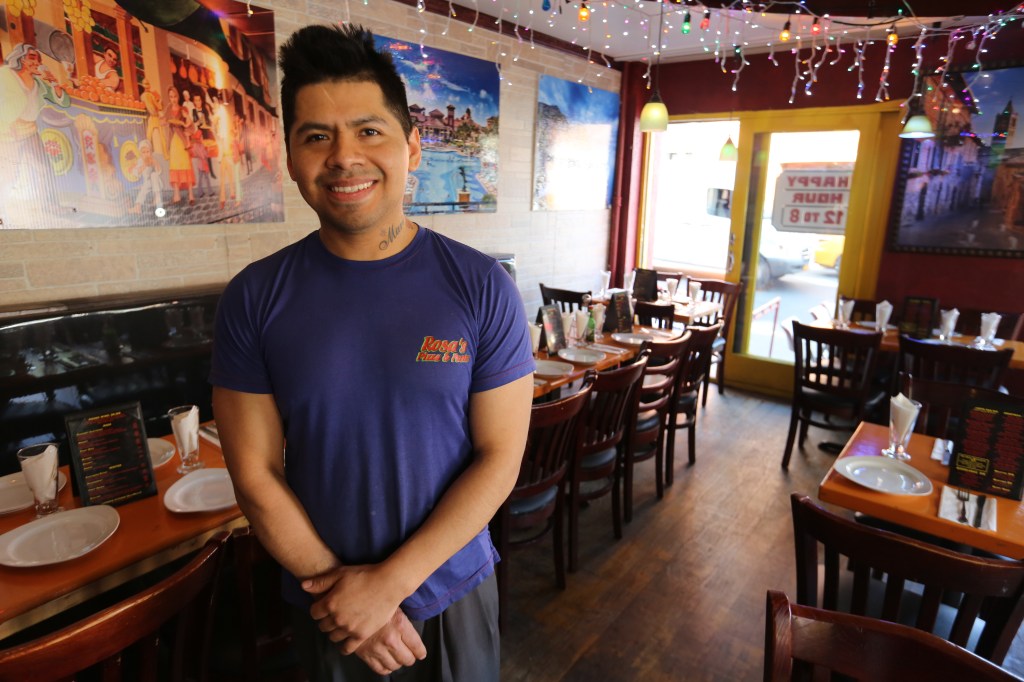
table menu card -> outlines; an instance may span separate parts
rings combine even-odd
[[[117,505],[153,495],[157,492],[140,405],[136,402],[71,414],[65,418],[71,453],[71,466],[83,506],[104,504]]]
[[[981,398],[968,401],[964,409],[959,439],[955,443],[950,461],[949,484],[989,494],[1021,500],[1024,495],[1024,400],[1007,397]]]
[[[639,268],[635,270],[635,277],[633,285],[633,293],[638,301],[653,301],[657,300],[658,294],[657,284],[658,280],[658,273],[653,270]]]
[[[633,316],[628,292],[624,291],[612,292],[608,309],[606,315],[604,329],[605,332],[631,332],[633,328]]]
[[[545,346],[549,355],[552,356],[556,355],[559,350],[566,347],[566,342],[563,324],[562,323],[561,311],[557,305],[546,305],[540,307],[539,313],[540,321],[543,327],[541,345]]]

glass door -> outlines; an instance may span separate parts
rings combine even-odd
[[[788,394],[792,384],[792,320],[808,322],[833,316],[837,294],[866,298],[873,297],[893,176],[884,164],[895,167],[898,150],[894,117],[880,106],[862,109],[846,108],[756,113],[741,119],[740,149],[731,224],[739,265],[730,277],[743,285],[728,349],[729,382],[767,393]]]

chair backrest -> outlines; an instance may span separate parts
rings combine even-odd
[[[907,397],[920,402],[922,406],[915,427],[915,431],[938,438],[953,439],[959,435],[958,430],[964,406],[967,401],[979,398],[996,399],[1006,399],[1005,395],[995,390],[964,384],[931,380],[915,377],[906,372],[901,372],[899,376],[901,391]]]
[[[937,325],[939,306],[938,298],[915,296],[905,296],[898,323],[900,333],[920,338],[926,338],[931,336],[933,330]]]
[[[585,376],[581,390],[570,396],[554,401],[534,404],[531,409],[531,416],[528,437],[518,479],[513,492],[513,496],[524,497],[536,495],[560,484],[565,478],[579,446],[584,413],[597,373],[590,370]]]
[[[639,388],[650,354],[650,349],[643,349],[633,363],[619,368],[598,372],[592,389],[589,404],[586,409],[582,431],[580,451],[580,457],[617,446],[621,442],[629,424],[629,418],[635,411],[639,395]]]
[[[958,327],[961,333],[968,336],[980,336],[981,314],[988,312],[998,312],[1000,320],[996,330],[996,337],[1003,339],[1020,340],[1022,332],[1024,332],[1024,314],[993,311],[969,308],[959,308]]]
[[[212,631],[212,609],[215,587],[229,534],[226,530],[212,537],[193,559],[171,575],[152,586],[116,604],[57,631],[19,645],[0,650],[0,681],[65,679],[96,665],[103,666],[103,680],[157,680],[157,666],[166,671],[166,663],[158,659],[159,632],[165,623],[177,620],[171,655],[171,679],[180,680],[186,677],[204,679]],[[130,649],[137,651],[139,670],[121,670],[126,658],[123,654]]]
[[[544,305],[558,305],[562,312],[570,312],[581,309],[585,310],[590,302],[591,296],[591,291],[575,291],[548,287],[541,283],[539,284],[541,296]]]
[[[713,343],[722,331],[724,323],[719,322],[713,325],[705,327],[690,325],[686,328],[691,335],[690,341],[682,356],[681,366],[678,375],[676,385],[676,393],[677,399],[688,393],[695,393],[699,390],[710,367]]]
[[[998,389],[1013,354],[1013,349],[985,350],[961,345],[940,343],[901,335],[899,340],[900,356],[900,369],[918,378],[966,384],[991,389]]]
[[[853,679],[877,682],[933,682],[937,680],[1012,681],[1020,678],[956,645],[929,633],[902,625],[871,618],[815,608],[792,603],[784,593],[768,590],[766,602],[764,682],[790,682],[809,672],[807,665]]]
[[[849,612],[898,622],[901,614],[914,607],[905,590],[907,580],[923,586],[914,624],[917,628],[943,636],[958,645],[966,647],[979,614],[984,612],[985,622],[974,652],[996,663],[1001,663],[1024,617],[1024,562],[985,558],[959,553],[928,543],[852,521],[822,509],[804,495],[795,492],[791,495],[797,570],[797,602],[809,606],[818,606],[818,569],[819,543],[824,549],[824,573],[821,608],[838,611],[840,603],[840,577],[848,571],[853,574]],[[949,634],[935,631],[943,598],[957,592],[962,593]],[[884,600],[878,613],[870,613],[869,588],[874,575],[885,574]]]
[[[689,277],[688,282],[701,283],[701,300],[721,304],[721,310],[713,315],[692,320],[692,324],[704,326],[709,326],[722,321],[721,336],[727,338],[741,288],[739,284],[716,279]]]
[[[848,301],[852,300],[854,303],[853,310],[849,322],[871,321],[875,319],[876,306],[877,301],[870,299],[852,299],[843,297],[839,297],[836,304],[835,319],[839,318],[838,312],[839,312],[838,306],[844,301]]]
[[[811,326],[794,321],[792,325],[794,336],[794,405],[806,390],[815,390],[862,404],[866,400],[871,387],[882,337],[881,332],[869,333]]]
[[[671,407],[679,371],[682,365],[682,359],[692,338],[692,332],[687,330],[681,337],[667,341],[653,342],[648,345],[651,354],[643,376],[637,410],[641,412],[655,411],[663,415],[668,413]]]
[[[665,329],[671,329],[673,325],[675,311],[673,305],[638,300],[634,306],[635,323],[639,325]]]

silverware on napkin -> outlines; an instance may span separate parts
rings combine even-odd
[[[972,526],[976,528],[980,528],[983,517],[983,512],[986,501],[986,495],[976,495],[976,509]]]

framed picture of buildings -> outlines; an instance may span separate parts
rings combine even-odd
[[[1024,127],[1020,117],[1024,106],[1024,65],[988,66],[983,70],[924,76],[922,103],[936,135],[932,138],[902,141],[898,173],[889,222],[889,248],[896,251],[957,254],[996,257],[1024,258]]]
[[[406,88],[410,116],[420,135],[422,155],[419,167],[409,174],[405,195],[405,212],[410,215],[497,211],[498,176],[499,78],[493,63],[447,51],[376,35],[376,47],[389,51]]]

